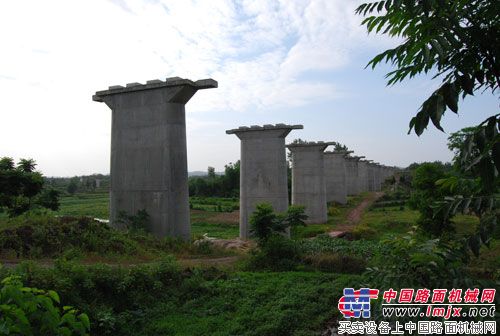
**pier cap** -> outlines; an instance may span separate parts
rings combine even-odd
[[[154,80],[149,80],[144,84],[134,82],[126,84],[126,87],[119,85],[109,86],[107,90],[98,91],[92,96],[93,101],[104,102],[103,97],[117,94],[140,91],[166,87],[189,86],[196,90],[214,88],[218,88],[218,82],[213,79],[203,79],[195,81],[178,77],[170,77],[164,81],[156,79]]]
[[[328,142],[319,141],[315,142],[311,142],[295,143],[291,143],[285,146],[290,149],[292,148],[305,147],[311,147],[324,146],[324,148],[325,148],[331,145],[335,145],[337,143],[335,142]]]
[[[303,125],[288,125],[280,123],[274,125],[270,124],[266,124],[262,126],[257,125],[253,125],[249,127],[245,126],[241,126],[235,129],[226,130],[226,134],[235,134],[245,132],[259,131],[274,130],[283,130],[304,129]]]

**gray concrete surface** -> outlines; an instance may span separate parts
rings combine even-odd
[[[374,162],[373,167],[374,184],[375,190],[373,191],[378,191],[382,190],[382,175],[380,169],[380,165],[379,163],[375,163]]]
[[[198,90],[217,87],[217,82],[212,79],[193,81],[176,77],[150,81],[145,84],[131,83],[124,86],[112,86],[107,90],[97,92],[93,97],[93,101],[104,102],[112,111],[110,211],[111,226],[120,227],[124,226],[117,221],[119,213],[123,211],[130,215],[135,214],[144,208],[150,216],[149,230],[157,236],[169,236],[190,239],[189,201],[188,188],[185,113],[185,105]]]
[[[235,134],[241,141],[240,187],[240,237],[245,239],[250,236],[250,227],[249,220],[257,204],[264,202],[270,203],[276,212],[285,212],[288,208],[289,201],[288,197],[287,170],[285,142],[285,138],[293,129],[302,129],[303,125],[293,125],[277,124],[260,126],[242,127],[226,131],[227,134]]]
[[[291,152],[292,156],[292,204],[297,205],[305,206],[305,212],[308,217],[307,223],[327,223],[327,207],[324,168],[324,150],[334,142],[311,142],[309,143],[299,143],[286,145]]]
[[[345,156],[353,151],[328,151],[324,153],[324,169],[326,193],[326,202],[336,202],[342,204],[347,204],[346,175],[346,164]]]
[[[368,191],[368,166],[369,160],[359,160],[358,163],[358,171],[357,188],[357,192],[360,193]]]
[[[346,169],[346,191],[348,196],[350,196],[354,195],[358,193],[358,181],[358,162],[359,160],[349,156],[346,159],[345,163]]]

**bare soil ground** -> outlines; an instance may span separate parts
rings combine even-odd
[[[345,221],[336,226],[335,230],[329,231],[329,236],[336,237],[345,233],[353,229],[360,221],[362,217],[364,212],[378,199],[383,196],[384,192],[376,192],[374,193],[370,193],[368,197],[363,200],[357,207],[353,209],[349,212]]]

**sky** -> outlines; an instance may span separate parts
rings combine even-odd
[[[378,53],[397,45],[400,41],[379,35],[368,34],[353,11],[361,1],[331,0],[208,0],[143,0],[29,1],[0,1],[0,157],[33,158],[45,176],[70,176],[109,172],[110,154],[111,112],[106,105],[91,101],[92,94],[109,86],[177,76],[194,80],[212,78],[218,81],[219,88],[199,91],[186,105],[188,156],[189,171],[206,170],[209,165],[221,172],[225,164],[239,160],[240,145],[237,136],[225,134],[225,130],[243,126],[283,123],[304,125],[304,130],[294,130],[287,138],[287,143],[299,138],[311,141],[339,141],[357,154],[387,165],[406,166],[411,163],[437,160],[448,161],[452,156],[445,143],[449,133],[478,123],[498,111],[498,97],[490,93],[478,94],[461,103],[459,116],[448,111],[442,121],[446,134],[431,127],[420,137],[407,134],[409,121],[421,104],[440,84],[425,75],[388,88],[384,76],[391,68],[385,65],[374,70],[364,66]]]

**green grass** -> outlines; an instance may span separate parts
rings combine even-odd
[[[335,229],[337,225],[345,222],[349,212],[361,203],[367,194],[363,193],[364,194],[348,197],[348,201],[346,205],[335,204],[328,207],[328,219],[327,223],[323,224],[309,224],[303,227],[297,227],[293,228],[291,234],[293,239],[297,239],[313,237],[327,232]]]
[[[375,235],[371,238],[377,240],[381,239],[385,236],[393,234],[400,234],[408,232],[415,224],[419,216],[418,211],[411,210],[406,207],[402,210],[398,207],[388,207],[386,208],[381,208],[371,209],[364,214],[358,226],[371,228],[371,229],[375,230]]]
[[[220,198],[194,197],[189,200],[194,206],[195,209],[199,208],[204,210],[191,211],[192,233],[192,237],[199,237],[206,233],[211,237],[228,239],[238,237],[239,235],[239,227],[237,222],[233,223],[219,223],[208,220],[212,217],[218,215],[217,208],[220,204],[223,210],[231,208],[237,208],[240,200],[233,198]],[[73,196],[63,196],[60,200],[60,209],[53,214],[61,216],[89,216],[104,219],[109,219],[109,193],[97,193],[95,194],[77,194]]]
[[[24,264],[16,270],[0,269],[0,280],[13,272],[19,274],[27,286],[58,291],[63,305],[71,305],[89,314],[93,335],[245,335],[249,336],[284,335],[319,335],[325,328],[325,324],[338,314],[337,304],[344,287],[360,287],[363,278],[358,275],[343,275],[314,272],[235,272],[229,273],[213,269],[181,270],[170,257],[158,263],[123,268],[101,265],[86,266],[73,263],[59,262],[52,268],[41,267],[33,263]]]
[[[62,257],[70,259],[117,262],[134,261],[140,262],[155,260],[171,254],[181,257],[217,257],[235,255],[232,251],[205,244],[193,244],[177,239],[167,237],[160,238],[141,231],[127,231],[117,230],[104,223],[97,222],[88,217],[55,217],[50,214],[28,213],[18,217],[0,219],[0,258],[15,259],[53,259]]]
[[[195,221],[197,222],[192,222],[191,231],[192,237],[196,238],[206,234],[210,237],[226,239],[230,239],[235,238],[239,236],[239,225],[232,223],[213,223],[201,222]]]
[[[148,313],[150,320],[148,327],[144,333],[149,335],[314,335],[323,329],[325,323],[338,313],[336,306],[345,286],[359,286],[360,277],[317,273],[286,272],[280,273],[244,273],[234,273],[227,279],[207,281],[204,285],[204,291],[177,306],[167,302],[161,302]]]
[[[64,196],[60,198],[60,209],[56,213],[57,215],[72,216],[89,216],[104,219],[109,219],[109,193],[104,193],[92,194],[77,194],[73,196]]]

